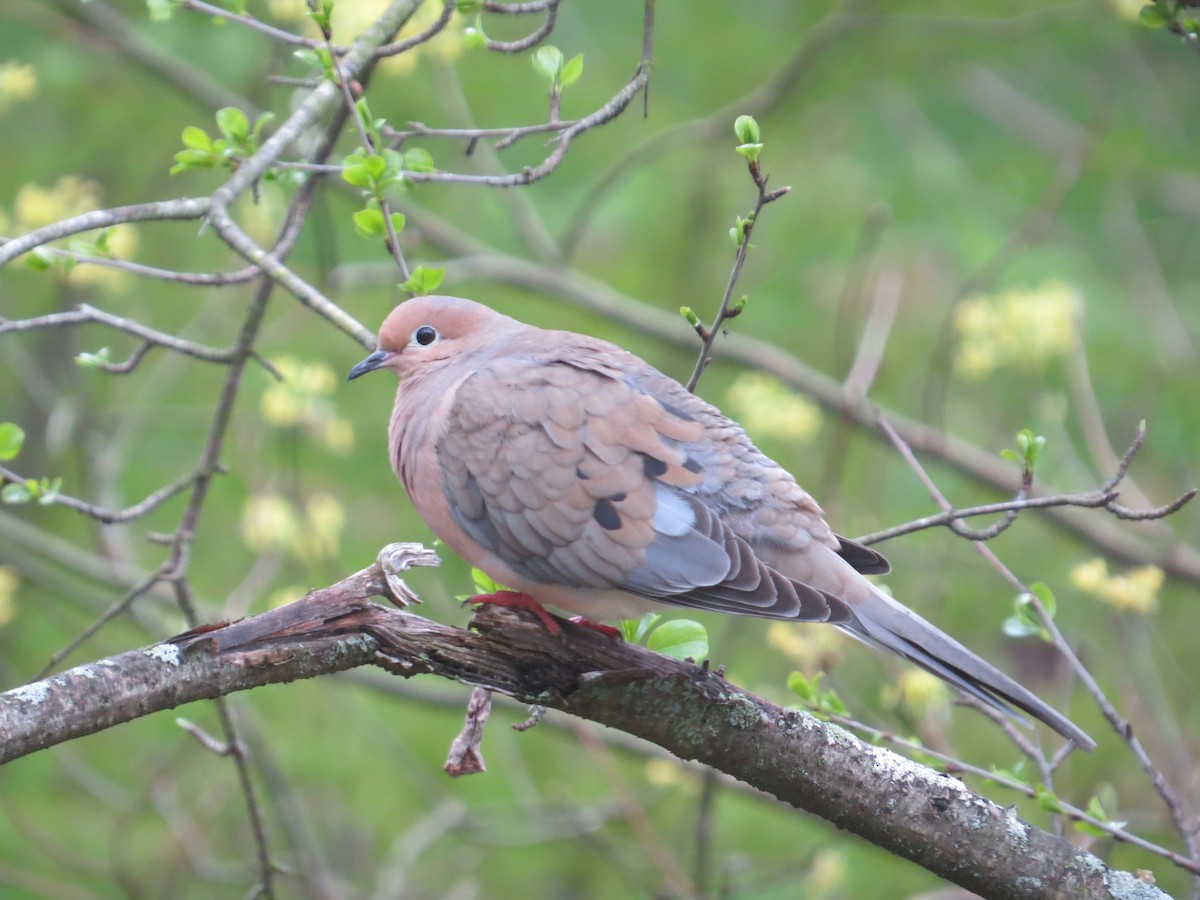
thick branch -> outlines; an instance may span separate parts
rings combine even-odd
[[[373,663],[402,676],[432,673],[566,711],[652,741],[681,757],[703,762],[905,857],[986,897],[1107,897],[1118,884],[1133,898],[1166,896],[1128,874],[1108,869],[1098,858],[1017,819],[1013,813],[972,793],[960,782],[878,747],[868,746],[841,729],[798,711],[782,709],[733,685],[714,672],[563,622],[563,637],[553,638],[531,615],[487,606],[474,619],[475,632],[449,627],[367,600],[371,596],[413,599],[394,573],[421,552],[419,545],[391,545],[374,566],[291,604],[238,623],[201,628],[163,643],[80,667],[0,695],[0,763],[162,709],[270,683],[286,682]]]

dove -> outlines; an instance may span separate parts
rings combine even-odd
[[[868,645],[897,654],[980,702],[1022,720],[1021,709],[1085,750],[1096,745],[1086,733],[1022,686],[881,590],[865,576],[891,571],[882,555],[833,532],[816,502],[789,473],[761,452],[737,423],[637,356],[609,342],[576,333],[532,327],[468,299],[426,295],[402,302],[382,322],[376,350],[349,371],[350,380],[376,369],[390,369],[400,380],[389,428],[390,461],[420,517],[451,550],[514,591],[475,599],[532,608],[557,630],[544,605],[569,611],[593,621],[636,617],[667,606],[835,626]]]

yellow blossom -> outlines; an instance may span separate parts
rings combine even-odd
[[[15,598],[20,579],[15,569],[5,566],[0,566],[0,628],[9,623],[16,613],[16,605]]]
[[[324,362],[304,362],[293,357],[282,357],[273,363],[284,380],[274,382],[265,389],[260,400],[260,408],[266,421],[279,428],[301,428],[323,443],[331,452],[343,454],[352,449],[354,440],[353,426],[349,421],[336,417],[334,404],[328,399],[335,389],[336,377],[332,369]]]
[[[341,534],[345,524],[345,512],[340,502],[330,494],[318,493],[308,497],[305,503],[305,522],[298,549],[301,555],[326,558],[335,556],[339,545]]]
[[[1158,608],[1158,596],[1164,581],[1164,573],[1159,567],[1151,565],[1140,567],[1118,575],[1109,575],[1105,559],[1097,558],[1075,566],[1071,573],[1071,582],[1080,590],[1097,598],[1117,611],[1149,616],[1155,614]]]
[[[463,17],[456,14],[443,30],[430,40],[405,53],[383,58],[379,63],[383,71],[407,72],[414,68],[418,55],[426,55],[445,61],[451,61],[461,55],[463,44],[462,37]],[[352,3],[342,2],[334,6],[330,27],[336,41],[347,45],[375,22],[388,5],[388,0],[356,0]],[[396,37],[397,42],[427,30],[442,14],[442,3],[425,3],[420,5]],[[299,26],[309,21],[307,3],[303,0],[268,0],[267,8],[273,18]]]
[[[792,623],[776,621],[767,627],[767,643],[773,649],[778,651],[797,664],[809,679],[819,672],[826,671],[836,665],[842,658],[843,638],[835,629],[822,627],[809,627]]]
[[[644,770],[646,780],[651,786],[659,788],[669,788],[675,791],[695,792],[697,785],[695,777],[675,759],[652,758],[645,763]]]
[[[92,181],[73,175],[62,176],[50,189],[27,183],[19,189],[15,199],[14,212],[17,223],[22,230],[33,230],[71,216],[96,209],[100,207],[99,187]]]
[[[1147,5],[1147,0],[1109,0],[1108,4],[1113,11],[1119,17],[1134,22],[1139,22],[1141,9]]]
[[[37,92],[37,79],[34,67],[28,64],[10,61],[0,64],[0,114],[4,113],[14,104],[31,98]]]
[[[252,496],[247,502],[241,525],[243,537],[248,547],[259,552],[270,550],[285,552],[301,560],[309,560],[332,557],[336,554],[345,522],[345,512],[340,502],[330,494],[316,493],[306,498],[302,508],[280,494],[269,492]]]
[[[962,301],[955,313],[955,326],[959,339],[955,362],[956,369],[965,377],[979,379],[1002,367],[1011,367],[1038,374],[1053,359],[1067,355],[1078,346],[1080,339],[1079,324],[1084,303],[1078,290],[1062,282],[1048,282],[1036,288],[1016,288],[991,296],[973,296]]]
[[[821,419],[820,413],[815,404],[792,390],[771,375],[759,372],[744,372],[738,376],[726,395],[728,402],[736,417],[751,435],[757,438],[769,437],[796,443],[811,443],[819,430]]]
[[[352,423],[345,419],[335,418],[329,420],[322,425],[319,434],[321,440],[330,451],[340,455],[344,455],[350,452],[354,446],[354,433]]]
[[[244,540],[249,548],[260,552],[268,550],[293,550],[298,542],[299,524],[295,509],[285,498],[277,494],[271,493],[251,496],[243,513],[241,528]]]
[[[845,892],[848,872],[845,860],[842,854],[836,850],[822,849],[815,853],[804,880],[803,896],[816,900],[832,897],[841,897]]]
[[[1075,566],[1070,573],[1070,578],[1073,585],[1080,590],[1087,593],[1098,594],[1108,577],[1107,564],[1103,558],[1098,557]]]
[[[881,691],[881,699],[886,708],[900,710],[912,718],[921,719],[930,713],[945,710],[951,696],[945,683],[935,676],[921,669],[906,669],[895,681],[884,685]]]

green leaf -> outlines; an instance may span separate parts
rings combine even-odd
[[[0,427],[0,461],[6,461],[15,458],[20,452],[26,436],[22,428],[13,422],[1,422]]]
[[[362,165],[374,181],[378,181],[388,168],[388,164],[386,159],[379,155],[373,154],[368,156],[363,160]]]
[[[371,176],[363,163],[356,163],[344,166],[342,173],[343,180],[354,186],[362,188],[369,188],[372,184]]]
[[[1034,788],[1037,801],[1041,808],[1054,813],[1062,813],[1064,810],[1062,802],[1058,797],[1043,784],[1039,783]]]
[[[1093,796],[1088,805],[1086,811],[1092,817],[1114,828],[1123,829],[1128,823],[1124,821],[1115,821],[1110,819],[1104,809],[1098,796]],[[1111,837],[1110,833],[1106,830],[1090,823],[1080,821],[1075,824],[1076,829],[1083,833],[1096,837]]]
[[[189,125],[183,129],[181,136],[183,144],[187,147],[198,150],[211,150],[212,140],[210,136],[202,129],[193,125]]]
[[[555,91],[559,87],[563,63],[563,55],[559,49],[551,45],[544,45],[532,54],[531,61],[535,69],[547,82],[551,91]]]
[[[468,48],[483,48],[487,46],[488,38],[482,29],[477,27],[469,26],[464,28],[462,33],[464,45]],[[461,9],[461,3],[459,8]]]
[[[429,152],[422,148],[411,148],[403,155],[403,168],[413,172],[424,173],[435,171],[435,166],[433,158]]]
[[[577,54],[563,65],[559,79],[561,87],[565,88],[579,79],[583,72],[584,58],[582,54]]]
[[[1035,597],[1040,601],[1048,617],[1052,620],[1055,618],[1057,609],[1056,600],[1055,596],[1050,588],[1045,583],[1038,581],[1030,585],[1030,590]]]
[[[0,489],[0,501],[10,504],[20,504],[27,503],[32,497],[32,493],[25,484],[17,482],[11,482]]]
[[[95,353],[82,352],[77,355],[75,359],[76,364],[82,368],[101,368],[109,362],[110,352],[108,347],[103,347]]]
[[[236,143],[244,143],[249,136],[250,124],[248,119],[244,112],[235,107],[224,107],[216,112],[216,122],[218,127],[225,136]]]
[[[740,145],[735,148],[738,153],[744,156],[752,162],[757,161],[761,152],[763,145],[760,143],[749,143]]]
[[[811,679],[807,678],[804,674],[798,671],[793,671],[787,677],[787,687],[794,693],[808,706],[813,707],[817,706],[819,698],[819,685],[824,673],[818,673]]]
[[[256,147],[260,139],[262,132],[267,125],[276,118],[275,114],[271,112],[263,112],[255,121],[252,135],[253,143]]]
[[[1021,593],[1015,598],[1013,615],[1006,619],[1003,625],[1003,631],[1007,636],[1019,638],[1036,635],[1046,642],[1053,642],[1053,637],[1034,611],[1031,600],[1031,596],[1037,596],[1046,608],[1048,615],[1053,618],[1055,603],[1053,595],[1044,584],[1039,583],[1032,591],[1038,590],[1042,593]],[[1049,600],[1043,599],[1043,594]]]
[[[701,324],[700,320],[696,313],[689,306],[681,306],[679,310],[681,314],[692,328],[698,328]]]
[[[1159,28],[1167,25],[1167,20],[1159,9],[1155,5],[1152,4],[1141,7],[1139,11],[1139,19],[1142,24],[1148,27]]]
[[[36,271],[45,271],[51,268],[54,262],[54,255],[45,248],[39,247],[34,249],[25,255],[25,264],[30,268]]]
[[[389,215],[393,230],[397,235],[404,230],[406,223],[406,217],[404,213],[394,212]]]
[[[758,144],[761,148],[761,132],[758,123],[752,116],[742,115],[735,118],[734,132],[739,142],[744,145],[751,144]]]
[[[699,661],[707,657],[709,652],[708,636],[704,626],[692,620],[681,619],[666,621],[652,631],[646,643],[648,649],[679,659],[691,659]]]
[[[383,215],[379,209],[367,208],[357,211],[353,216],[353,221],[357,232],[361,235],[371,237],[380,237],[385,236],[387,231]]]
[[[57,477],[52,481],[48,481],[44,477],[39,485],[38,496],[38,503],[42,505],[49,505],[55,502],[60,495],[63,480],[62,477]]]
[[[445,274],[445,267],[427,267],[419,264],[412,272],[410,277],[401,287],[416,295],[426,295],[434,292],[441,284]]]
[[[989,769],[993,774],[999,777],[1015,783],[1028,785],[1032,786],[1025,776],[1025,771],[1027,762],[1027,758],[1022,758],[1010,769],[1003,768],[994,765]]]
[[[172,16],[178,4],[178,0],[147,0],[147,7],[149,17],[152,22],[164,22],[169,20]]]
[[[471,573],[472,582],[477,593],[484,594],[490,594],[507,589],[493,579],[482,570],[472,566]]]
[[[647,637],[651,633],[662,618],[660,614],[648,613],[637,619],[625,619],[618,622],[618,627],[624,639],[631,643],[645,645]]]
[[[219,158],[214,152],[194,149],[185,149],[175,154],[176,165],[172,166],[168,173],[172,175],[195,168],[212,168],[218,166]]]

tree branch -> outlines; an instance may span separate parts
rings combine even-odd
[[[374,664],[402,676],[431,673],[558,709],[642,737],[682,757],[711,765],[798,808],[806,810],[984,896],[1107,898],[1115,885],[1138,897],[1166,897],[1160,891],[1054,836],[1019,820],[1014,813],[972,793],[959,781],[856,738],[805,713],[781,708],[733,685],[714,672],[564,622],[562,638],[553,638],[531,615],[485,606],[473,620],[474,632],[443,625],[366,599],[381,595],[403,605],[416,599],[397,576],[409,564],[432,565],[437,558],[416,544],[392,544],[371,567],[289,605],[237,623],[205,626],[159,644],[82,666],[0,695],[0,763],[161,710],[246,689]]]

